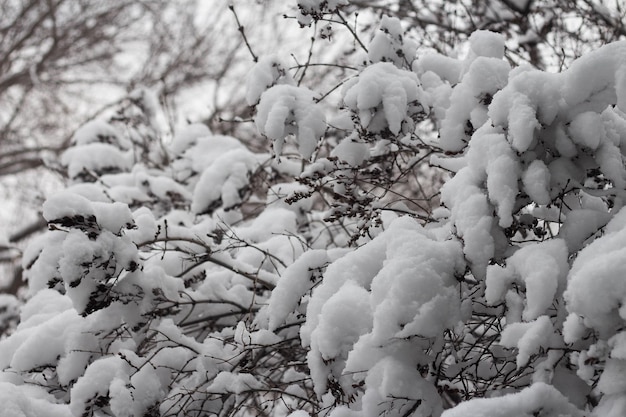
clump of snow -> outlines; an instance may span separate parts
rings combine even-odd
[[[119,235],[122,229],[129,229],[134,227],[134,221],[130,210],[127,204],[117,202],[111,203],[93,202],[92,205],[98,224],[103,228]]]
[[[626,268],[622,260],[626,254],[626,230],[624,223],[624,208],[615,217],[606,227],[604,236],[598,238],[580,251],[572,266],[568,280],[568,287],[564,295],[568,310],[582,317],[585,326],[599,332],[602,337],[611,336],[618,328],[622,327],[626,319],[626,312],[623,307],[626,303],[626,289],[623,284],[623,277],[626,273]]]
[[[594,236],[611,218],[611,214],[604,211],[589,209],[578,209],[567,213],[565,220],[559,232],[558,236],[566,242],[570,251],[578,251],[583,247],[586,240]]]
[[[62,191],[53,195],[44,202],[43,207],[43,217],[49,222],[67,217],[70,218],[78,216],[83,216],[83,217],[96,215],[91,201],[84,197],[75,193],[66,191]]]
[[[76,381],[71,390],[71,400],[70,407],[74,415],[82,415],[89,403],[99,397],[105,397],[108,395],[110,386],[115,379],[127,379],[129,372],[129,366],[122,358],[115,356],[111,356],[99,359],[90,364],[83,375]]]
[[[268,89],[276,85],[295,85],[295,81],[289,73],[286,65],[275,55],[270,55],[259,58],[259,60],[249,72],[246,82],[246,100],[249,106],[258,104],[263,93]]]
[[[389,415],[390,402],[396,402],[394,410],[415,409],[414,415],[433,416],[440,415],[443,410],[440,398],[434,385],[422,377],[414,367],[410,367],[398,359],[391,357],[387,357],[376,364],[368,373],[365,383],[368,387],[362,399],[362,415],[368,417],[374,417],[382,415]]]
[[[20,386],[5,382],[0,382],[0,404],[2,404],[2,409],[0,413],[3,417],[73,417],[71,410],[66,404],[56,404],[52,396],[38,387],[31,385],[22,385]]]
[[[234,373],[223,371],[218,374],[207,389],[208,392],[241,394],[247,391],[256,390],[262,388],[263,384],[255,378],[252,374],[246,373]]]
[[[549,317],[544,315],[539,317],[535,320],[527,323],[512,323],[507,325],[502,332],[501,339],[499,343],[503,346],[510,348],[518,348],[518,353],[516,359],[516,363],[518,369],[528,364],[530,357],[538,353],[543,348],[549,347],[551,339],[554,333],[554,329]]]
[[[128,149],[131,145],[125,142],[123,138],[114,126],[102,120],[96,119],[83,124],[80,128],[78,128],[72,137],[72,143],[76,146],[81,146],[93,143],[100,143],[113,145],[122,149]]]
[[[558,292],[564,290],[566,283],[566,277],[569,269],[567,248],[565,242],[561,239],[554,239],[542,242],[526,245],[506,260],[506,264],[504,268],[497,265],[492,265],[487,268],[486,289],[485,297],[489,303],[494,304],[503,300],[510,285],[516,282],[524,285],[526,292],[526,306],[523,312],[523,319],[528,320],[533,320],[544,314],[551,305]]]
[[[382,18],[379,29],[369,45],[367,55],[371,63],[384,62],[390,62],[399,68],[411,68],[411,64],[415,59],[417,47],[417,42],[406,38],[399,19],[390,17],[385,15]]]
[[[459,83],[454,88],[449,99],[450,103],[442,120],[440,134],[440,144],[447,151],[456,152],[462,150],[467,144],[474,131],[484,124],[488,120],[487,109],[493,95],[507,84],[510,65],[501,59],[480,57],[473,61]]]
[[[360,165],[370,157],[370,149],[368,145],[348,137],[343,139],[337,146],[332,149],[331,156],[335,157],[352,167],[356,167]]]
[[[542,160],[537,159],[531,162],[523,173],[522,176],[522,181],[525,191],[534,202],[541,205],[547,204],[551,201],[550,194],[550,172],[548,168]]]
[[[201,138],[206,138],[213,135],[207,125],[200,123],[194,123],[181,126],[176,129],[173,140],[169,145],[169,149],[173,152],[174,155],[181,155],[188,149],[197,144],[198,140]]]
[[[576,314],[570,313],[563,324],[563,336],[565,343],[573,343],[579,340],[583,337],[587,330],[585,326],[582,318]]]
[[[562,89],[563,97],[570,108],[576,109],[576,106],[583,106],[589,110],[602,111],[606,106],[606,93],[610,94],[620,110],[626,111],[626,103],[623,92],[624,84],[624,67],[626,52],[626,41],[613,43],[591,52],[574,61],[565,73],[565,81]]]
[[[474,276],[482,279],[485,275],[485,270],[496,249],[494,240],[491,231],[494,220],[492,215],[493,211],[486,195],[477,187],[477,182],[483,179],[479,176],[470,174],[471,168],[464,168],[454,177],[445,184],[441,191],[443,200],[447,206],[451,208],[450,220],[454,222],[457,234],[464,240],[463,251],[469,262]]]
[[[326,129],[326,121],[325,116],[319,105],[315,103],[313,92],[305,88],[288,85],[277,85],[262,93],[255,118],[255,122],[260,133],[272,140],[275,153],[280,156],[287,135],[294,135],[301,155],[306,159],[310,159],[319,141]]]
[[[508,417],[512,416],[521,417],[530,417],[538,415],[549,417],[567,416],[572,417],[582,417],[586,414],[574,406],[556,388],[542,382],[537,382],[517,393],[486,399],[474,399],[460,404],[452,409],[444,411],[441,417]]]
[[[316,391],[320,396],[326,391],[328,378],[332,376],[341,382],[346,393],[352,390],[351,386],[369,375],[376,375],[375,364],[387,356],[393,356],[401,340],[407,341],[407,349],[420,349],[418,345],[441,337],[444,329],[454,327],[460,320],[460,305],[454,286],[456,282],[454,274],[463,269],[460,245],[452,241],[438,241],[412,219],[400,218],[391,223],[388,229],[371,242],[337,260],[327,268],[321,285],[314,290],[307,309],[307,321],[300,331],[303,343],[312,347],[307,357]],[[419,363],[420,357],[414,357],[403,366],[413,368]],[[347,329],[342,323],[353,323]]]
[[[204,169],[194,189],[191,207],[192,212],[200,214],[213,211],[220,203],[227,208],[232,207],[241,202],[241,193],[249,185],[248,177],[251,172],[258,167],[259,163],[256,158],[250,151],[237,149],[224,153],[221,158],[215,161]]]
[[[591,111],[581,113],[574,118],[570,123],[568,127],[569,136],[570,136],[574,143],[594,150],[598,148],[601,140],[605,135],[603,123],[600,114]]]
[[[131,154],[125,154],[116,147],[108,144],[100,143],[90,143],[85,145],[73,147],[65,151],[61,158],[61,163],[67,167],[68,175],[71,179],[76,179],[82,175],[86,175],[97,176],[103,173],[130,171],[132,164]]]
[[[403,122],[410,120],[410,113],[422,107],[419,105],[422,95],[417,76],[412,72],[400,69],[388,62],[381,62],[369,66],[361,72],[359,76],[347,82],[344,87],[343,102],[358,118],[361,125],[368,130],[375,133],[387,128],[394,134],[400,134]]]
[[[300,300],[307,292],[311,290],[316,283],[314,276],[315,269],[322,268],[335,259],[336,253],[341,253],[345,251],[329,251],[320,249],[307,251],[302,255],[282,273],[282,275],[268,302],[268,306],[267,311],[270,330],[274,330],[285,321],[288,315],[295,310]]]
[[[475,57],[490,57],[500,59],[504,58],[505,44],[505,40],[502,35],[494,32],[483,30],[479,30],[472,33],[469,38],[470,52],[469,60]]]

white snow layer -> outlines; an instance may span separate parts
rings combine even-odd
[[[501,397],[484,399],[476,399],[464,402],[449,410],[444,411],[441,417],[512,417],[531,417],[539,415],[543,417],[583,417],[583,413],[570,403],[556,388],[544,383],[538,382],[517,393],[505,395]]]
[[[34,385],[20,385],[20,386],[5,382],[0,382],[0,417],[72,417],[74,416],[67,405],[63,404],[56,404],[53,396]]]
[[[285,139],[289,135],[295,135],[296,140],[300,154],[306,159],[310,159],[316,147],[319,140],[326,131],[326,118],[320,106],[314,102],[314,93],[306,88],[289,85],[275,85],[262,94],[258,106],[255,122],[260,133],[272,140],[275,153],[279,156],[282,151]]]
[[[343,90],[343,100],[345,105],[359,117],[360,124],[372,132],[379,132],[386,127],[394,134],[400,133],[403,121],[407,118],[407,114],[410,105],[422,99],[418,79],[415,73],[400,69],[388,62],[372,64],[366,68],[355,78],[346,83]]]
[[[530,244],[523,247],[506,260],[506,266],[490,265],[487,270],[485,299],[491,304],[495,304],[503,300],[510,286],[514,283],[522,284],[525,289],[526,303],[522,316],[524,320],[533,320],[546,313],[556,296],[558,291],[563,291],[566,284],[566,277],[569,269],[568,262],[568,252],[564,239],[553,239],[543,242]]]
[[[249,106],[257,105],[263,93],[268,89],[278,84],[295,85],[295,82],[287,70],[288,67],[275,55],[270,55],[259,58],[259,60],[250,71],[247,77],[246,84],[246,100]]]
[[[411,340],[411,336],[419,336],[417,340],[427,340],[439,337],[445,328],[452,328],[460,321],[460,301],[454,288],[455,274],[464,269],[460,245],[453,241],[438,241],[413,220],[408,218],[399,218],[392,223],[388,229],[371,242],[337,260],[327,268],[321,285],[314,290],[307,309],[307,320],[301,330],[303,344],[311,347],[308,360],[316,391],[320,395],[325,392],[328,373],[339,380],[348,392],[356,381],[375,377],[381,368],[375,367],[395,350],[393,340]],[[413,356],[404,366],[415,369],[419,356]],[[412,376],[402,383],[408,386],[421,376],[409,372]],[[432,402],[437,400],[428,396],[425,407],[434,406]],[[374,391],[377,385],[367,385]]]
[[[623,261],[626,257],[626,209],[622,208],[606,227],[604,236],[599,237],[580,251],[572,266],[568,279],[568,287],[564,295],[570,312],[578,314],[582,318],[586,327],[599,331],[603,337],[610,336],[626,322],[626,289],[623,278],[626,274],[626,265]],[[566,338],[575,339],[574,335],[566,331]]]

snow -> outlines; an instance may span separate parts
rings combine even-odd
[[[424,83],[425,80],[431,80],[432,84],[436,82],[433,76],[438,78],[441,83],[442,80],[452,84],[457,84],[460,80],[462,73],[462,62],[456,59],[431,52],[426,52],[415,61],[413,68],[416,73],[421,74],[421,79]]]
[[[602,337],[611,336],[617,328],[623,325],[626,315],[622,308],[626,301],[626,288],[623,284],[622,278],[626,272],[624,265],[621,261],[626,254],[626,231],[623,220],[624,214],[622,209],[606,227],[604,236],[598,238],[581,250],[573,264],[569,276],[569,284],[564,296],[567,304],[568,312],[580,315],[583,319],[585,326],[598,331]]]
[[[307,251],[303,254],[287,268],[283,272],[268,302],[267,312],[269,329],[274,330],[280,325],[284,323],[290,313],[296,309],[300,300],[306,293],[312,289],[316,282],[313,278],[313,272],[315,268],[323,268],[340,254],[346,251],[340,250],[330,251],[320,249]]]
[[[273,236],[283,234],[295,234],[297,231],[296,218],[296,214],[292,211],[285,208],[277,207],[273,207],[264,211],[249,224],[243,227],[236,228],[235,233],[240,238],[252,242],[261,242],[271,239]]]
[[[503,36],[494,32],[483,30],[479,30],[472,33],[469,38],[470,50],[470,54],[467,60],[471,60],[475,57],[491,57],[501,59],[504,57],[505,44]]]
[[[207,138],[213,136],[207,125],[199,123],[189,124],[180,126],[176,129],[173,140],[168,147],[174,155],[182,155],[183,153],[197,144],[200,138]]]
[[[192,200],[191,209],[194,213],[205,213],[213,210],[213,205],[221,200],[222,205],[228,208],[232,207],[241,202],[240,191],[249,184],[248,176],[259,164],[255,156],[248,151],[238,149],[226,152],[218,159],[204,169],[195,187]]]
[[[523,312],[523,320],[533,320],[545,313],[550,307],[558,292],[564,290],[568,271],[568,252],[565,242],[560,238],[547,241],[526,245],[506,260],[506,267],[491,264],[487,269],[485,298],[489,303],[494,304],[503,300],[510,285],[514,282],[524,284],[526,292],[526,306]]]
[[[370,158],[370,150],[368,145],[349,138],[345,138],[331,151],[331,156],[335,157],[353,167],[357,167]]]
[[[577,251],[583,248],[585,242],[597,233],[602,227],[606,225],[611,218],[611,215],[605,211],[589,209],[579,209],[567,213],[565,220],[559,232],[558,236],[564,239],[570,251]]]
[[[76,132],[73,147],[62,157],[75,186],[48,199],[42,210],[52,229],[34,240],[22,257],[29,290],[15,331],[0,341],[0,402],[11,416],[83,415],[99,397],[108,397],[110,413],[119,416],[143,415],[156,403],[162,412],[185,412],[200,404],[204,412],[220,414],[225,395],[243,401],[255,390],[287,393],[276,414],[309,415],[293,406],[301,396],[335,417],[392,415],[495,416],[623,415],[626,409],[626,266],[626,212],[623,189],[626,184],[625,43],[617,43],[589,54],[558,75],[523,67],[513,68],[504,59],[504,37],[490,32],[478,31],[469,38],[469,54],[462,60],[427,53],[415,59],[416,45],[407,38],[398,19],[384,17],[359,74],[344,80],[337,125],[327,132],[325,115],[315,93],[297,85],[277,56],[263,57],[250,73],[246,98],[256,109],[257,130],[272,141],[276,156],[254,152],[236,138],[214,134],[202,123],[177,128],[172,143],[157,149],[168,157],[136,164],[131,146],[112,125],[95,121]],[[363,218],[349,219],[340,225],[324,223],[335,203],[332,193],[350,190],[348,185],[335,180],[385,165],[390,155],[401,169],[405,153],[431,143],[436,154],[431,161],[452,171],[440,193],[441,205],[423,227],[416,219],[383,213],[381,227],[347,247],[350,234]],[[300,22],[317,20],[346,1],[300,0]],[[139,89],[130,98],[140,100],[151,129],[158,130],[158,103]],[[466,396],[486,395],[444,411],[441,396],[457,386]],[[421,138],[422,124],[433,123],[441,137]],[[301,158],[282,148],[293,136]],[[5,297],[5,305],[15,309],[18,299]],[[494,323],[476,325],[487,313]],[[402,207],[373,203],[369,209]],[[595,411],[587,395],[600,398]],[[252,368],[239,361],[251,357]],[[305,197],[290,205],[291,197]]]
[[[601,141],[605,136],[604,128],[601,115],[594,112],[584,112],[577,115],[570,123],[568,127],[569,137],[577,144],[594,150],[597,149]]]
[[[82,415],[87,405],[96,397],[108,395],[111,384],[117,379],[126,379],[129,372],[128,365],[124,360],[117,356],[111,356],[99,359],[90,364],[83,375],[78,379],[71,389],[71,400],[70,405],[73,415]]]
[[[122,229],[129,229],[134,227],[134,221],[128,205],[120,202],[109,203],[93,202],[92,207],[98,223],[102,228],[119,235]]]
[[[368,46],[367,56],[370,62],[374,63],[381,62],[391,62],[399,68],[410,67],[415,58],[418,44],[414,41],[406,38],[399,19],[384,15],[381,20],[379,29]]]
[[[121,135],[114,126],[102,120],[96,119],[83,124],[80,128],[77,129],[72,137],[72,142],[74,145],[81,146],[93,143],[106,143],[116,145],[124,149],[128,148],[129,144],[124,142]]]
[[[100,143],[91,143],[84,145],[71,148],[65,151],[61,158],[61,162],[67,169],[69,178],[75,179],[80,175],[86,173],[103,173],[113,171],[120,172],[129,171],[132,166],[131,154],[121,152],[118,148],[108,144]]]
[[[25,385],[19,386],[5,382],[0,382],[0,404],[2,404],[0,411],[0,417],[74,417],[68,406],[64,404],[55,404],[53,397],[42,389],[33,386]]]
[[[454,241],[438,241],[410,218],[399,218],[374,240],[353,252],[344,255],[328,267],[321,285],[314,290],[307,308],[307,321],[300,331],[304,346],[311,345],[308,361],[317,394],[325,393],[328,373],[342,382],[345,391],[368,370],[375,375],[375,363],[384,363],[384,358],[393,356],[397,349],[392,341],[408,340],[415,335],[419,341],[440,337],[444,329],[454,327],[460,320],[460,306],[456,292],[452,287],[456,282],[454,274],[465,267],[460,260],[460,246]],[[415,366],[415,357],[406,366]]]
[[[602,95],[605,91],[612,96],[619,109],[625,111],[626,106],[624,93],[618,96],[618,91],[623,92],[624,80],[624,66],[626,62],[626,41],[611,43],[600,49],[593,51],[574,61],[565,73],[565,80],[562,90],[564,99],[569,106],[575,108],[585,102],[584,107],[590,110],[601,111],[607,106],[602,104],[605,99]]]
[[[255,120],[259,132],[273,141],[273,147],[276,155],[281,155],[285,139],[289,135],[295,135],[296,140],[300,154],[306,159],[310,159],[320,139],[326,130],[326,121],[325,116],[319,105],[314,102],[314,93],[306,88],[289,85],[276,85],[263,93],[257,108]]]
[[[413,102],[418,102],[423,98],[417,77],[414,73],[400,69],[387,62],[373,64],[364,69],[357,77],[347,82],[343,88],[343,103],[358,116],[361,126],[375,133],[387,128],[394,134],[399,134],[408,111]]]
[[[468,167],[463,169],[454,177],[443,186],[441,191],[443,203],[452,208],[450,217],[454,224],[457,232],[464,242],[463,251],[470,263],[474,276],[482,279],[485,275],[485,269],[496,248],[493,237],[490,232],[493,224],[492,210],[487,198],[479,188],[474,184],[482,178],[473,175],[472,168]]]
[[[273,86],[282,84],[287,85],[295,85],[295,81],[287,70],[287,67],[276,55],[262,56],[250,71],[246,79],[246,100],[249,106],[257,104],[265,91]]]
[[[522,174],[522,181],[524,190],[534,202],[540,205],[546,205],[551,201],[550,194],[550,172],[548,168],[542,160],[536,159],[531,162]]]
[[[509,348],[517,348],[516,364],[518,369],[528,364],[530,357],[539,353],[540,349],[548,347],[554,332],[554,329],[549,317],[544,315],[531,322],[525,323],[512,323],[507,325],[502,332],[500,342],[501,345]]]
[[[406,366],[401,362],[391,357],[382,360],[376,364],[368,374],[366,381],[367,389],[362,400],[363,417],[376,417],[382,415],[402,416],[401,409],[409,409],[418,403],[414,413],[418,415],[430,416],[439,415],[442,411],[441,400],[434,386],[429,382],[422,378],[416,369]]]
[[[563,416],[574,417],[584,417],[583,413],[574,406],[555,388],[545,383],[538,382],[516,393],[487,399],[474,399],[463,403],[452,409],[444,411],[441,417],[464,417],[468,416],[479,417],[532,417],[538,414],[549,417],[559,417]]]
[[[487,120],[487,107],[480,102],[485,98],[494,94],[507,84],[510,67],[505,61],[495,58],[478,57],[471,64],[459,83],[453,88],[450,98],[450,105],[446,110],[441,125],[439,144],[447,151],[456,152],[462,150],[467,144],[471,135],[466,133],[469,123],[475,128],[482,126]]]
[[[63,191],[55,194],[46,200],[43,205],[43,217],[50,222],[66,217],[73,218],[71,217],[81,216],[85,217],[95,215],[92,204],[87,198],[72,192]]]
[[[585,326],[582,318],[576,314],[570,313],[563,324],[563,336],[565,343],[571,344],[581,339],[585,334],[587,330]]]
[[[252,375],[248,373],[234,373],[223,371],[216,376],[211,384],[207,389],[207,392],[212,393],[228,393],[241,394],[251,390],[261,389],[264,385]]]

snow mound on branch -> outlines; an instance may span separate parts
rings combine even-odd
[[[306,159],[310,159],[320,139],[326,131],[326,121],[325,116],[319,105],[314,102],[314,93],[306,88],[287,85],[277,85],[262,93],[257,109],[255,120],[259,132],[273,141],[273,148],[277,156],[281,154],[285,139],[289,135],[295,135],[296,140],[300,154]]]
[[[461,403],[452,409],[444,411],[441,417],[509,417],[513,416],[520,417],[531,417],[539,415],[547,417],[582,417],[586,415],[569,402],[565,396],[552,386],[541,382],[538,382],[517,393],[505,395],[501,397],[484,399],[476,399]]]
[[[353,167],[357,167],[370,158],[370,147],[365,143],[360,142],[357,138],[346,137],[331,151],[331,156],[335,157]]]
[[[408,367],[405,363],[392,357],[387,357],[380,361],[369,371],[365,382],[368,388],[362,400],[363,417],[377,417],[383,415],[403,416],[402,410],[415,409],[411,415],[420,416],[439,416],[443,409],[440,403],[433,400],[438,397],[437,390],[433,384],[423,378],[415,368]],[[393,411],[400,410],[396,412],[389,412],[393,404]]]
[[[284,323],[290,313],[296,309],[302,297],[316,285],[319,279],[315,274],[316,270],[320,270],[346,252],[342,249],[328,250],[318,249],[316,250],[310,250],[301,255],[298,259],[284,270],[268,302],[267,315],[269,329],[273,331],[280,325]]]
[[[467,60],[472,61],[477,57],[488,57],[500,59],[504,58],[505,46],[505,39],[501,34],[494,32],[483,30],[477,30],[471,34],[469,38],[470,50]]]
[[[597,50],[585,55],[573,62],[565,73],[566,77],[562,87],[563,97],[566,101],[568,106],[578,110],[582,107],[588,110],[601,111],[606,107],[607,94],[622,112],[626,112],[626,41],[620,41],[605,46]]]
[[[494,238],[491,233],[494,222],[493,215],[493,210],[484,191],[477,186],[484,181],[484,175],[472,172],[471,168],[467,167],[460,170],[458,174],[445,184],[441,192],[443,202],[452,209],[450,219],[453,223],[459,237],[463,239],[463,251],[469,262],[474,276],[481,279],[485,277],[485,270],[496,249]]]
[[[418,79],[415,73],[400,69],[388,62],[372,64],[365,69],[355,79],[348,81],[344,87],[343,103],[358,116],[361,125],[372,132],[377,133],[387,128],[394,134],[400,134],[403,122],[410,120],[409,110],[416,111],[421,108],[420,102],[422,98],[422,94]]]
[[[622,208],[606,227],[604,236],[598,238],[579,252],[578,256],[572,266],[568,279],[568,286],[564,295],[568,311],[575,313],[582,317],[584,325],[599,332],[603,337],[610,336],[626,322],[626,287],[623,279],[626,274],[626,265],[623,261],[626,257],[626,230],[625,225],[626,209]]]
[[[558,293],[564,290],[568,271],[568,251],[564,240],[560,239],[551,240],[525,246],[520,249],[513,255],[506,260],[506,266],[491,265],[487,268],[486,289],[485,297],[488,302],[493,305],[503,300],[510,286],[514,283],[522,284],[526,292],[526,305],[523,312],[523,320],[533,320],[546,313],[547,309],[551,306]]]
[[[67,217],[84,216],[88,216],[95,215],[91,201],[84,197],[75,193],[66,191],[62,191],[52,196],[46,200],[43,205],[43,217],[49,222]]]
[[[132,156],[127,153],[123,153],[118,147],[103,143],[89,143],[85,145],[73,147],[65,151],[61,158],[61,163],[67,167],[68,175],[71,179],[75,179],[82,175],[86,175],[97,176],[102,173],[121,172],[128,172],[132,167]]]
[[[85,410],[87,405],[95,398],[107,396],[111,387],[116,379],[128,379],[129,365],[122,359],[116,356],[112,356],[99,359],[93,362],[76,382],[71,389],[71,401],[70,406],[74,415],[81,415]]]
[[[246,102],[251,106],[258,104],[263,93],[268,89],[276,85],[286,84],[287,85],[296,85],[293,77],[288,73],[286,65],[274,54],[269,56],[261,57],[259,60],[249,72],[246,83]]]
[[[207,389],[207,392],[224,393],[224,392],[237,394],[241,394],[253,390],[261,389],[264,385],[251,374],[247,373],[234,373],[223,371],[218,374]]]
[[[409,39],[404,39],[404,32],[399,19],[390,17],[385,15],[382,18],[379,29],[370,43],[368,47],[368,58],[372,63],[383,62],[391,62],[399,68],[410,68],[412,62],[415,60],[418,43]]]
[[[176,129],[174,137],[168,148],[176,155],[181,155],[188,149],[196,145],[201,138],[206,138],[212,136],[210,129],[205,124],[197,123],[184,125]]]
[[[518,353],[516,359],[516,363],[518,369],[528,364],[531,356],[539,353],[540,349],[550,346],[550,341],[554,333],[554,329],[549,317],[544,315],[531,322],[525,323],[511,323],[506,326],[501,335],[500,345],[509,348],[518,348]]]
[[[43,390],[31,385],[18,386],[10,383],[0,382],[0,403],[2,406],[0,413],[1,417],[74,417],[68,406],[64,404],[56,404],[52,396]]]
[[[507,84],[510,67],[508,63],[497,58],[478,57],[472,62],[460,83],[455,86],[450,97],[450,105],[447,109],[441,125],[440,136],[440,143],[443,149],[452,152],[458,152],[466,146],[474,130],[483,125],[488,119],[487,109],[493,95]]]
[[[102,120],[93,120],[84,124],[79,128],[76,131],[72,137],[72,144],[75,146],[81,146],[93,143],[100,143],[113,145],[122,149],[129,149],[131,144],[124,140],[115,127],[108,123]]]
[[[542,160],[533,160],[522,174],[522,183],[526,192],[532,200],[541,205],[546,205],[551,201],[550,194],[550,181],[551,177],[550,170]]]
[[[326,390],[328,379],[337,379],[347,394],[366,378],[378,378],[379,370],[387,367],[384,357],[393,356],[400,349],[419,351],[442,336],[444,329],[453,327],[460,321],[460,304],[457,292],[454,288],[456,282],[455,275],[464,269],[460,245],[453,241],[438,241],[411,218],[400,218],[393,222],[388,229],[371,242],[337,260],[327,268],[321,285],[314,290],[307,309],[307,321],[300,331],[303,344],[312,347],[307,358],[317,394],[321,396]],[[419,355],[410,355],[404,358],[402,366],[413,370],[424,359]],[[410,372],[408,379],[400,382],[408,386],[421,379],[420,373]],[[423,392],[426,407],[437,407],[437,399]],[[365,397],[378,398],[378,394],[368,393],[370,389],[376,391],[378,384],[368,385]],[[348,329],[343,323],[353,323]]]
[[[235,149],[225,153],[204,169],[194,189],[191,207],[192,212],[199,214],[209,212],[221,204],[229,209],[242,201],[242,194],[249,183],[248,175],[259,166],[259,162],[254,154],[244,149]]]

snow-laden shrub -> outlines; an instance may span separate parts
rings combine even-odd
[[[254,153],[235,138],[214,134],[201,123],[180,128],[170,143],[163,143],[155,116],[160,111],[145,89],[135,90],[116,118],[84,127],[62,159],[73,185],[48,199],[42,210],[50,230],[31,243],[22,260],[30,290],[16,329],[0,342],[0,400],[13,415],[106,416],[400,416],[447,417],[463,415],[576,416],[622,416],[626,411],[626,360],[624,267],[626,112],[626,43],[615,43],[596,50],[557,74],[505,62],[504,40],[494,32],[478,31],[469,38],[467,54],[461,58],[415,53],[415,45],[403,37],[400,22],[386,17],[370,44],[368,58],[354,66],[355,73],[342,81],[336,107],[318,102],[326,97],[298,84],[278,57],[262,58],[252,72],[247,94],[260,135],[272,141],[273,152]],[[299,1],[300,14],[311,21],[337,15],[348,2]],[[407,180],[439,169],[449,172],[439,195],[428,197],[421,184]]]

